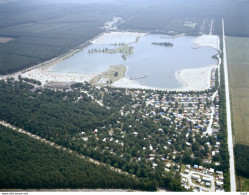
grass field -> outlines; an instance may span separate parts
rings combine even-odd
[[[233,37],[226,37],[227,47],[228,64],[229,78],[229,83],[231,100],[232,108],[232,116],[234,132],[236,139],[236,143],[244,144],[249,146],[249,127],[248,129],[249,123],[249,38]]]
[[[241,177],[237,178],[237,191],[245,192],[249,192],[249,178],[247,178],[240,176]],[[240,181],[240,189],[239,187],[238,183],[239,185],[239,183],[239,179]]]
[[[110,68],[104,72],[99,74],[99,75],[93,78],[90,82],[91,84],[96,85],[109,85],[122,78],[125,77],[126,69],[127,68],[123,65],[113,65],[115,66],[110,66]],[[109,82],[107,82],[101,83],[101,79],[107,79],[105,80]]]
[[[242,184],[241,188],[242,187],[241,191],[248,192],[249,190],[249,178],[247,178],[241,177]]]

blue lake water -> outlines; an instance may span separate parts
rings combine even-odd
[[[159,88],[177,88],[183,86],[175,77],[175,72],[182,69],[205,67],[212,64],[217,64],[217,61],[211,57],[219,52],[215,49],[210,47],[201,47],[197,49],[192,48],[197,45],[192,44],[196,37],[186,36],[174,39],[162,38],[166,35],[154,34],[149,34],[141,38],[137,43],[129,44],[135,48],[134,53],[128,56],[126,61],[122,59],[122,54],[93,53],[89,53],[86,51],[93,49],[115,48],[117,46],[111,45],[103,45],[93,44],[82,50],[71,57],[57,64],[50,69],[50,71],[62,72],[95,73],[103,72],[108,69],[110,65],[117,65],[122,64],[127,67],[126,75],[131,78],[148,75],[146,78],[137,79],[135,80],[141,83],[145,83],[147,86]],[[168,47],[150,44],[153,42],[171,42],[175,45],[172,47]]]

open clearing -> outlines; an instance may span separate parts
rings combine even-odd
[[[249,179],[247,178],[241,177],[241,179],[242,185],[241,183],[242,188],[241,191],[246,192],[248,192],[249,190]]]
[[[230,37],[226,37],[228,62],[229,82],[231,98],[232,114],[233,126],[236,139],[236,143],[244,144],[249,145],[249,131],[248,127],[249,123],[249,87],[248,89],[249,83],[249,38]]]
[[[5,37],[0,37],[0,43],[6,43],[12,40],[15,40],[13,38]]]

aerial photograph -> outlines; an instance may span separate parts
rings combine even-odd
[[[53,193],[90,193],[163,192],[167,193],[204,192],[229,192],[241,194],[249,193],[249,0],[38,0],[0,0],[0,195],[25,195]]]

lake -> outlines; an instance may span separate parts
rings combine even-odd
[[[184,69],[204,67],[213,64],[217,64],[217,61],[211,57],[219,52],[215,49],[210,47],[200,47],[197,49],[193,49],[196,45],[192,42],[197,38],[193,36],[185,36],[174,39],[166,38],[165,35],[157,34],[148,34],[140,38],[138,42],[129,44],[135,48],[133,54],[129,55],[125,61],[122,57],[122,54],[118,53],[113,54],[105,53],[88,53],[88,50],[95,49],[113,49],[120,46],[110,45],[111,41],[109,37],[106,41],[107,44],[93,44],[85,48],[71,57],[57,64],[50,69],[50,71],[61,72],[94,73],[102,72],[108,69],[110,65],[117,65],[122,64],[127,67],[126,77],[134,78],[146,76],[148,77],[136,79],[137,82],[143,83],[147,86],[158,88],[166,88],[170,89],[182,87],[182,84],[175,78],[175,72]],[[172,47],[167,47],[159,45],[152,45],[153,42],[159,43],[160,42],[170,42],[175,45]],[[122,42],[132,42],[130,37],[121,37]],[[117,43],[118,39],[116,37],[113,43]]]

